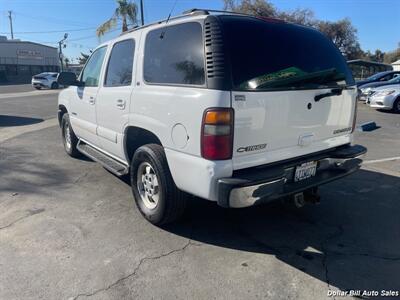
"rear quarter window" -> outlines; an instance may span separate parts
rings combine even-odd
[[[182,23],[184,24],[173,25],[150,31],[146,36],[144,60],[144,79],[146,83],[161,84],[194,85],[204,85],[205,81],[204,58],[204,51],[202,35],[202,27],[200,23],[196,22]]]

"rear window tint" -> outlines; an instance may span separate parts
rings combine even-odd
[[[144,61],[144,78],[146,82],[151,83],[168,84],[191,85],[202,85],[205,83],[204,60],[204,50],[202,38],[202,28],[200,24],[196,22],[187,23],[169,26],[154,30],[149,32],[146,37]]]
[[[321,76],[325,76],[323,82],[330,80],[330,84],[353,84],[354,81],[346,62],[339,51],[329,39],[319,32],[311,28],[285,23],[274,23],[254,18],[233,16],[220,16],[223,26],[223,30],[231,60],[233,84],[237,89],[252,89],[252,86],[262,85],[271,87],[288,88],[302,87],[300,85],[316,86],[322,82]],[[293,83],[296,76],[300,78],[306,78],[306,83],[297,81]],[[332,75],[332,69],[336,71]]]

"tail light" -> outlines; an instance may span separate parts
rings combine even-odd
[[[356,125],[357,113],[358,102],[361,95],[361,92],[358,88],[357,91],[357,95],[355,101],[354,113],[353,118],[352,129],[351,133],[353,133],[355,129]]]
[[[211,160],[223,160],[232,158],[233,138],[233,109],[229,108],[213,108],[205,111],[202,124],[201,145],[201,153],[203,158]]]

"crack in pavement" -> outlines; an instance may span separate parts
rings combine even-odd
[[[326,246],[327,243],[331,240],[339,237],[344,234],[344,230],[342,225],[337,225],[338,230],[337,231],[327,237],[321,244],[322,256],[323,254],[322,261],[322,265],[325,271],[325,280],[330,291],[332,290],[331,287],[329,275],[329,271],[327,262],[328,258],[328,254],[329,252]],[[336,296],[333,296],[333,299],[336,300]]]
[[[363,253],[364,252],[356,253],[357,252],[350,253],[342,252],[327,250],[331,254],[341,256],[361,256],[368,257],[385,260],[394,261],[400,261],[400,257],[394,257],[379,255],[375,254]]]
[[[70,298],[72,300],[76,300],[81,297],[90,297],[95,295],[101,292],[107,291],[112,288],[118,285],[122,282],[136,275],[139,270],[143,264],[147,261],[151,261],[160,259],[179,252],[185,251],[188,247],[192,245],[195,246],[201,246],[201,244],[194,243],[189,239],[187,243],[182,247],[177,249],[172,250],[166,253],[161,254],[161,255],[146,257],[142,258],[132,272],[120,278],[104,288],[98,289],[90,293],[83,293],[79,294],[74,297]]]
[[[78,183],[81,179],[85,178],[89,173],[90,172],[85,172],[85,173],[76,178],[73,182],[73,184],[74,184]]]
[[[17,219],[7,225],[0,227],[0,231],[1,230],[8,228],[21,221],[29,217],[40,213],[44,211],[44,209],[36,209],[32,210],[28,210],[28,214]]]

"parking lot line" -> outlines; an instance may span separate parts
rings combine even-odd
[[[43,91],[32,91],[26,92],[12,93],[0,94],[0,99],[14,98],[34,96],[51,94],[55,94],[60,92],[60,90],[47,90]]]
[[[371,164],[390,161],[400,160],[400,156],[398,156],[396,157],[386,158],[374,160],[364,161],[363,164]]]

